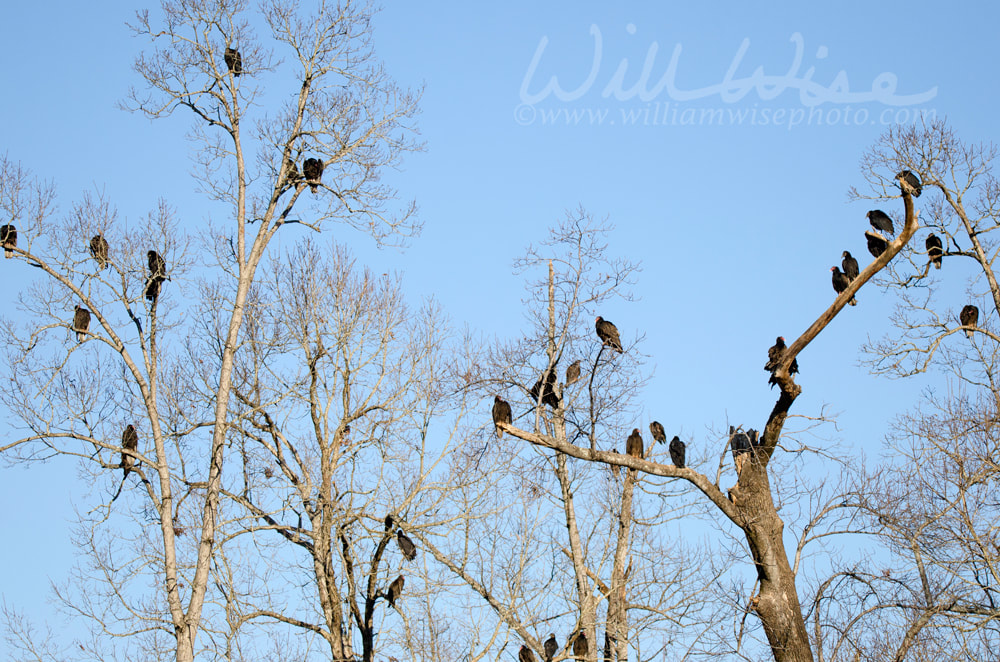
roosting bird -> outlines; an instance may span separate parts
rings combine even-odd
[[[686,444],[675,435],[669,445],[669,454],[674,465],[679,468],[685,468],[686,452]]]
[[[763,368],[772,374],[769,380],[769,384],[773,387],[777,382],[775,378],[775,373],[782,359],[787,348],[783,336],[778,336],[775,343],[768,351],[768,360]],[[797,359],[794,359],[789,367],[789,375],[797,374],[799,371]]]
[[[322,174],[325,166],[321,160],[314,158],[308,158],[304,160],[303,172],[305,177],[310,186],[312,194],[317,192],[318,186],[321,181]]]
[[[876,209],[868,212],[867,217],[872,227],[877,230],[891,234],[894,234],[894,228],[892,219],[882,210]]]
[[[596,332],[602,343],[621,353],[624,351],[619,337],[619,333],[616,327],[612,322],[605,320],[600,315],[596,319]]]
[[[392,514],[387,514],[384,520],[385,530],[387,532],[392,530],[394,526],[394,522]]]
[[[559,647],[554,633],[551,633],[544,643],[545,661],[550,662],[557,652]]]
[[[518,662],[536,662],[536,658],[530,648],[526,645],[521,645],[518,655]]]
[[[901,181],[901,190],[904,190],[902,184],[906,184],[914,197],[919,197],[922,192],[922,184],[919,178],[910,171],[908,170],[902,170],[897,176],[897,180]]]
[[[164,258],[155,251],[151,250],[147,252],[147,260],[150,273],[147,282],[145,290],[145,298],[150,301],[155,301],[160,293],[160,285],[166,278],[166,266]]]
[[[573,648],[574,655],[580,660],[585,660],[588,654],[589,648],[587,637],[585,633],[581,629],[577,634],[576,640],[574,641]]]
[[[865,234],[867,242],[867,246],[870,253],[876,258],[880,257],[886,250],[888,246],[887,240],[881,235],[875,232],[870,231],[866,231]]]
[[[965,330],[967,337],[971,339],[973,336],[973,329],[977,327],[979,314],[979,309],[974,305],[971,304],[964,306],[960,314],[960,320],[962,325],[966,327],[971,327]]]
[[[858,261],[852,256],[850,252],[845,250],[842,254],[842,268],[844,273],[850,281],[853,281],[860,273]]]
[[[234,48],[227,47],[224,53],[224,59],[228,69],[235,76],[241,75],[242,71],[242,60],[240,52]]]
[[[844,273],[842,273],[838,267],[836,266],[831,267],[832,277],[832,285],[838,295],[844,292],[849,286],[850,282]],[[853,306],[857,305],[856,299],[853,296],[848,303]]]
[[[402,529],[398,529],[397,534],[397,541],[404,558],[409,561],[413,561],[416,557],[417,554],[416,547],[410,538],[404,533]]]
[[[666,440],[664,427],[658,421],[654,421],[648,426],[655,442],[660,443],[665,443]]]
[[[386,594],[387,601],[389,602],[390,607],[395,607],[395,602],[399,598],[404,587],[405,581],[404,577],[400,575],[391,583]]]
[[[634,428],[627,440],[626,445],[626,453],[632,457],[643,458],[643,441],[638,428]]]
[[[751,448],[750,438],[747,433],[730,426],[729,432],[730,436],[730,443],[732,455],[735,461],[739,456],[750,452]]]
[[[121,455],[121,466],[124,471],[123,480],[128,476],[134,464],[134,457],[124,451],[137,451],[138,443],[138,437],[135,427],[130,423],[123,431],[121,440],[123,451]]]
[[[581,364],[580,360],[576,360],[567,367],[565,375],[565,381],[566,387],[578,381],[581,375]]]
[[[930,260],[938,270],[942,267],[943,252],[943,247],[941,239],[932,232],[925,240],[925,246]]]
[[[91,238],[89,246],[91,256],[98,262],[99,269],[103,269],[108,265],[109,245],[105,238],[100,233]]]
[[[492,416],[495,427],[495,431],[498,438],[503,438],[503,431],[500,425],[502,423],[510,424],[512,421],[512,413],[510,405],[498,395],[495,395],[495,400],[492,412]]]
[[[76,304],[73,325],[73,330],[75,331],[78,342],[82,342],[86,338],[91,316],[90,311]]]
[[[555,390],[556,374],[552,369],[544,379],[545,383],[543,388],[543,379],[541,378],[537,381],[530,391],[533,401],[537,404],[540,393],[542,403],[556,409],[560,406],[560,399]]]
[[[17,243],[17,231],[15,226],[11,224],[0,226],[0,242],[3,246],[6,260],[12,257],[13,253],[12,249],[16,247]]]
[[[748,429],[747,434],[751,448],[756,448],[759,444],[759,434],[757,430],[753,429]]]

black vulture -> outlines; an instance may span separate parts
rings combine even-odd
[[[662,425],[658,421],[654,421],[648,426],[655,442],[662,443],[666,443],[665,431]]]
[[[406,560],[412,561],[416,558],[417,552],[416,547],[410,538],[404,533],[402,529],[397,530],[397,542]]]
[[[684,468],[686,459],[686,444],[680,440],[678,436],[675,435],[669,445],[669,454],[674,465],[679,468]]]
[[[732,425],[729,430],[731,451],[735,462],[739,456],[750,452],[751,448],[750,438],[744,431],[735,429]]]
[[[887,240],[881,235],[875,232],[870,231],[866,231],[865,234],[867,242],[867,246],[870,253],[876,258],[880,257],[886,250],[888,246]]]
[[[763,368],[772,374],[769,379],[769,383],[772,387],[776,384],[775,373],[782,359],[787,348],[783,336],[778,336],[775,343],[768,351],[768,360]],[[799,371],[797,359],[794,359],[789,367],[789,375],[797,374]]]
[[[568,386],[578,381],[581,374],[581,364],[580,360],[576,360],[567,367],[565,377],[565,384]]]
[[[621,353],[624,351],[619,337],[619,333],[616,327],[612,322],[605,320],[600,315],[596,319],[596,332],[598,336],[604,344]]]
[[[503,431],[499,423],[511,424],[512,420],[512,413],[510,405],[498,395],[496,395],[494,405],[492,411],[492,416],[495,427],[495,431],[498,438],[503,438]]]
[[[304,160],[303,172],[305,177],[310,186],[312,194],[317,192],[324,168],[324,164],[321,160],[314,158],[308,158]]]
[[[557,652],[559,647],[554,633],[551,633],[544,643],[545,658],[546,662],[550,662]]]
[[[581,629],[577,634],[576,638],[573,645],[573,651],[578,660],[585,660],[588,654],[589,648],[587,637],[585,633]]]
[[[919,197],[922,192],[922,184],[919,178],[910,171],[908,170],[902,170],[897,176],[897,180],[901,181],[901,190],[905,191],[902,185],[905,183],[914,197]]]
[[[126,478],[134,465],[134,457],[124,451],[137,451],[138,443],[138,437],[135,427],[131,424],[127,425],[122,434],[122,445],[123,451],[121,457],[121,466],[124,471],[123,480]]]
[[[962,325],[966,327],[972,327],[965,330],[967,337],[971,339],[973,336],[973,329],[978,325],[979,309],[974,305],[971,304],[964,306],[960,314],[960,320]]]
[[[867,217],[872,227],[876,230],[889,233],[890,234],[894,234],[894,228],[892,219],[882,210],[876,209],[868,212]]]
[[[166,279],[166,266],[164,258],[155,251],[151,250],[147,252],[147,261],[150,272],[145,289],[145,298],[150,301],[155,301],[160,293],[160,288],[162,281]]]
[[[224,54],[224,59],[228,69],[235,76],[241,75],[242,71],[242,60],[240,52],[236,49],[227,47]]]
[[[90,311],[78,305],[75,308],[75,313],[73,323],[73,330],[75,331],[78,342],[82,342],[86,338],[91,316]]]
[[[860,273],[858,261],[852,256],[850,252],[845,250],[842,254],[842,268],[844,273],[850,281],[853,281]]]
[[[3,246],[5,254],[5,258],[8,259],[12,257],[13,252],[11,249],[15,248],[17,244],[17,231],[15,226],[11,224],[0,226],[0,242]]]
[[[98,262],[99,269],[103,269],[108,265],[109,245],[105,238],[100,233],[91,238],[89,246],[91,256]]]
[[[529,649],[526,645],[522,645],[519,651],[518,656],[518,662],[536,662],[536,658],[530,648]]]
[[[384,521],[385,531],[387,532],[393,530],[394,522],[392,514],[387,514]]]
[[[832,277],[832,285],[838,295],[844,292],[849,286],[850,282],[844,273],[842,273],[838,267],[836,266],[831,267]],[[853,296],[852,298],[848,303],[853,306],[858,304]]]
[[[399,598],[404,587],[405,581],[404,577],[400,574],[389,586],[386,597],[391,607],[395,607],[395,602]]]
[[[942,267],[943,250],[942,240],[933,233],[932,233],[925,239],[925,246],[930,260],[938,270]]]
[[[643,458],[643,441],[638,428],[634,428],[627,440],[626,445],[626,453],[631,456],[639,458]]]
[[[533,399],[534,403],[538,402],[540,393],[542,402],[556,410],[560,405],[560,399],[555,390],[556,376],[554,370],[548,372],[543,388],[543,379],[541,378],[535,383],[530,392]]]

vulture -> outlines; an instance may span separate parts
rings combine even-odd
[[[866,231],[865,234],[867,241],[868,251],[876,258],[880,257],[884,253],[888,246],[887,240],[881,235],[875,232],[870,231]]]
[[[850,282],[846,275],[840,271],[839,267],[835,266],[831,267],[832,277],[832,285],[838,295],[844,292],[849,286]],[[853,297],[848,303],[853,306],[857,305],[856,299]]]
[[[586,634],[582,630],[578,632],[573,645],[573,651],[578,660],[585,660],[587,657],[589,648]]]
[[[13,253],[11,249],[15,248],[17,244],[17,231],[15,226],[11,224],[0,226],[0,242],[3,246],[5,254],[5,259],[10,259]]]
[[[734,461],[740,456],[750,452],[751,448],[750,438],[747,433],[741,430],[737,430],[732,426],[730,426],[730,445]]]
[[[894,234],[894,228],[892,220],[884,211],[876,209],[868,212],[867,217],[872,227],[876,230],[889,233],[890,234]]]
[[[417,553],[415,545],[409,537],[404,533],[402,529],[397,530],[397,542],[406,560],[413,561],[416,557]]]
[[[777,383],[774,376],[778,366],[780,363],[787,347],[783,336],[778,336],[775,343],[768,351],[768,360],[763,368],[771,373],[769,383],[772,387]],[[797,359],[794,359],[789,367],[789,375],[799,373]]]
[[[404,577],[400,574],[390,585],[386,597],[391,607],[395,607],[395,602],[400,596],[405,583]]]
[[[557,652],[559,647],[554,633],[550,633],[549,636],[544,643],[545,658],[546,662],[550,662]]]
[[[655,442],[661,443],[665,443],[666,440],[665,435],[665,431],[662,425],[658,421],[654,421],[648,426]]]
[[[392,530],[394,526],[394,523],[392,514],[387,514],[384,521],[385,527],[385,531],[388,532]]]
[[[109,245],[105,238],[100,233],[91,238],[89,246],[91,256],[96,260],[100,269],[104,269],[108,264]]]
[[[512,421],[512,413],[510,405],[498,395],[496,395],[494,405],[492,411],[492,416],[495,427],[495,431],[498,438],[503,438],[503,431],[499,423],[505,423],[510,424]]]
[[[602,343],[621,353],[623,352],[618,330],[612,322],[605,320],[600,315],[596,319],[596,332]]]
[[[685,468],[686,450],[686,444],[680,440],[678,436],[675,435],[669,445],[669,454],[674,465],[679,468]]]
[[[122,446],[123,450],[121,457],[121,466],[124,471],[123,480],[126,478],[134,465],[134,458],[124,451],[137,451],[138,443],[138,437],[135,427],[131,424],[127,425],[122,434]]]
[[[75,313],[73,323],[73,330],[75,331],[78,342],[82,342],[86,338],[91,316],[90,311],[78,305],[75,308]]]
[[[905,193],[908,187],[914,198],[915,197],[919,197],[922,192],[922,185],[918,177],[908,170],[903,170],[897,175],[897,179],[901,182],[901,188]],[[902,186],[905,182],[906,188]]]
[[[242,72],[242,60],[240,52],[234,48],[227,47],[224,54],[224,59],[228,69],[233,75],[238,77]]]
[[[540,393],[542,402],[556,410],[560,405],[560,399],[555,390],[556,376],[555,371],[549,371],[548,376],[544,378],[544,385],[541,377],[532,388],[530,392],[534,402],[537,404]]]
[[[976,327],[978,323],[979,311],[975,305],[971,304],[964,306],[960,314],[960,320],[962,325],[966,327],[972,327],[965,330],[967,337],[971,339],[973,337],[973,333],[972,329]]]
[[[638,428],[634,428],[627,440],[626,445],[626,453],[631,456],[639,458],[643,458],[643,441]]]
[[[165,260],[155,251],[151,250],[147,252],[147,260],[150,273],[145,290],[145,298],[150,301],[155,301],[160,293],[160,288],[162,281],[166,279],[166,267]]]
[[[925,246],[930,260],[938,270],[942,267],[943,250],[942,240],[933,233],[932,233],[925,239]]]
[[[304,160],[303,172],[305,177],[311,188],[311,192],[315,194],[318,189],[318,184],[320,183],[325,164],[321,160],[314,158],[308,158]]]
[[[565,375],[565,384],[568,386],[578,381],[581,374],[580,360],[575,361],[567,367]]]
[[[530,648],[526,645],[521,645],[518,655],[518,662],[536,662],[536,658]]]
[[[842,254],[842,268],[844,273],[850,281],[853,281],[860,273],[858,261],[852,256],[850,252],[845,250]]]

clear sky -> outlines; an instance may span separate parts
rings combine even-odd
[[[970,141],[995,140],[998,7],[988,3],[844,3],[842,7],[801,3],[613,3],[508,1],[504,3],[388,3],[376,22],[376,46],[389,71],[401,84],[425,87],[419,124],[428,151],[409,157],[390,181],[420,206],[425,232],[405,251],[375,249],[366,238],[345,230],[342,239],[375,268],[401,270],[411,296],[435,295],[454,321],[490,337],[512,337],[525,322],[522,281],[511,273],[511,263],[553,223],[578,205],[616,225],[609,250],[643,263],[636,302],[597,312],[616,323],[625,338],[643,332],[654,375],[647,392],[645,425],[653,416],[697,445],[708,442],[707,427],[736,423],[761,428],[776,397],[761,369],[774,336],[797,337],[832,300],[829,269],[847,249],[866,265],[865,212],[876,205],[895,212],[900,203],[849,202],[847,189],[865,184],[857,168],[861,155],[888,125],[930,115],[947,118],[960,137]],[[140,4],[84,3],[12,3],[0,22],[2,151],[59,186],[62,213],[87,189],[103,189],[128,222],[138,222],[161,196],[176,204],[191,232],[208,219],[189,173],[192,144],[182,139],[192,120],[183,114],[154,123],[116,108],[139,78],[130,70],[134,55],[146,45],[125,27]],[[832,440],[877,456],[888,419],[912,406],[921,389],[941,384],[938,374],[902,383],[872,378],[858,364],[858,345],[885,330],[892,299],[871,284],[800,357],[802,394],[793,414],[841,413],[837,427],[823,431]],[[68,460],[0,471],[2,595],[9,604],[44,614],[47,582],[64,580],[72,560],[68,529],[73,503],[85,507]],[[1,302],[10,312],[18,281],[5,274]],[[960,293],[964,284],[957,279],[943,285]]]

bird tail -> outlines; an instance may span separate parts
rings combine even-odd
[[[856,298],[855,297],[851,297],[853,298],[847,303],[852,306],[856,306],[857,304]]]
[[[970,329],[966,329],[965,332],[967,338],[972,339],[973,337],[973,331]]]
[[[314,194],[316,193],[318,189],[318,185],[314,184],[310,184],[311,193]]]
[[[934,261],[935,267],[937,269],[941,269],[942,265],[942,263],[940,259],[938,259]]]
[[[9,259],[12,257],[13,251],[9,249],[5,249],[4,254],[5,252],[5,259]]]

